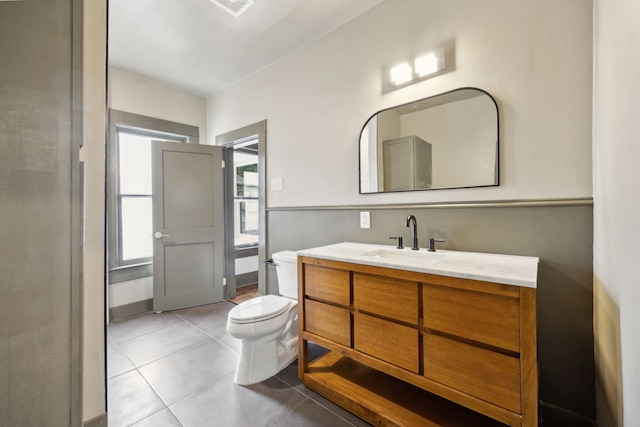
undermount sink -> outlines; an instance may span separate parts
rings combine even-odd
[[[362,256],[383,259],[387,259],[397,261],[403,261],[403,260],[416,262],[425,262],[436,261],[446,256],[446,254],[439,252],[430,252],[426,250],[419,250],[415,251],[410,249],[379,249],[363,253]]]

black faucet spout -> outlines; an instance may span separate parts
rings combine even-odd
[[[413,243],[412,250],[419,250],[418,240],[417,229],[417,223],[416,219],[413,215],[409,215],[406,220],[405,226],[408,228],[413,224]]]

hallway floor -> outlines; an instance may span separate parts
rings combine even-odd
[[[111,323],[107,328],[108,368],[108,411],[110,427],[133,426],[139,427],[190,426],[250,427],[325,426],[340,427],[370,425],[303,386],[297,376],[297,361],[277,375],[261,383],[246,387],[235,385],[233,380],[240,342],[226,333],[227,314],[234,304],[224,302],[157,314],[150,313]]]

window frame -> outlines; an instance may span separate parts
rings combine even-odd
[[[237,183],[234,181],[233,208],[235,218],[235,210],[236,202],[249,201],[254,201],[260,204],[260,194],[253,196],[238,196],[237,191]],[[259,154],[257,150],[246,150],[241,147],[230,146],[229,148],[238,152],[245,152],[256,156],[256,172],[259,176],[259,166],[260,168]],[[235,229],[234,231],[234,240],[233,244],[235,248],[236,252],[245,249],[257,248],[259,244],[259,233],[256,242],[241,244],[236,244],[235,239]],[[245,143],[250,143],[258,148],[259,140],[259,136],[257,135],[246,139]],[[234,177],[237,178],[235,161],[232,166],[234,171]],[[242,145],[241,143],[236,145]],[[258,207],[259,212],[260,207]]]
[[[129,281],[133,278],[145,277],[152,274],[152,269],[148,267],[152,264],[152,257],[134,259],[126,261],[122,259],[122,244],[120,220],[122,212],[121,207],[122,196],[119,192],[119,170],[118,135],[121,131],[150,137],[154,139],[196,144],[199,144],[199,127],[183,124],[117,110],[108,109],[108,121],[109,125],[107,155],[107,201],[106,206],[107,224],[106,233],[108,264],[109,272],[115,272],[122,270],[132,270],[125,274],[114,274],[114,277],[126,277]],[[143,197],[152,197],[147,194]],[[110,283],[116,283],[110,279]]]

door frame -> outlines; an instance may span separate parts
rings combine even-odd
[[[267,227],[266,196],[266,143],[267,119],[217,136],[214,144],[224,147],[223,158],[227,160],[226,150],[248,139],[257,137],[258,141],[259,218],[258,253],[258,286],[259,294],[267,294],[266,275],[266,266],[264,262],[266,258]],[[232,184],[233,186],[233,167],[226,166],[224,171],[225,215],[225,260],[226,266],[225,271],[226,278],[225,297],[228,299],[236,296],[235,264],[234,221]]]

